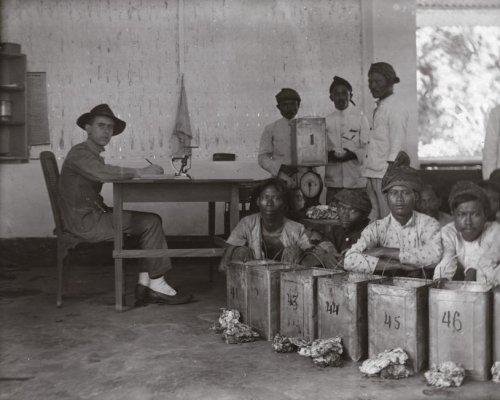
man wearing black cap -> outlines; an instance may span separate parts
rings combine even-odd
[[[333,228],[333,242],[338,253],[342,254],[356,243],[365,227],[369,224],[368,216],[371,210],[371,203],[365,189],[343,189],[335,194],[334,199],[336,201],[338,213],[341,225]]]
[[[259,148],[258,162],[261,167],[267,171],[274,177],[279,177],[286,181],[289,186],[295,186],[292,177],[297,171],[297,168],[292,166],[291,129],[292,120],[296,115],[300,106],[301,99],[298,93],[294,89],[284,88],[276,95],[277,106],[283,118],[280,119],[266,126],[262,135]]]
[[[112,210],[106,206],[100,193],[104,182],[116,180],[124,180],[151,174],[163,174],[163,168],[157,165],[152,165],[139,169],[108,165],[100,155],[113,136],[120,134],[124,131],[126,123],[115,116],[107,104],[100,104],[78,118],[77,125],[87,132],[87,140],[72,147],[66,157],[62,167],[59,183],[61,210],[66,230],[87,241],[94,242],[110,240],[114,237]],[[143,267],[147,272],[140,273],[136,294],[139,301],[171,304],[181,304],[190,300],[192,296],[179,294],[165,280],[165,274],[171,267],[170,258],[158,258],[144,259]],[[141,249],[152,249],[167,248],[161,219],[157,214],[134,211],[123,211],[123,233],[139,236]]]
[[[373,63],[368,73],[369,88],[377,104],[373,113],[372,126],[367,145],[365,158],[362,169],[362,175],[367,178],[367,188],[373,207],[370,217],[372,220],[385,217],[389,212],[385,197],[381,190],[382,178],[387,170],[388,164],[394,161],[399,151],[406,150],[407,133],[409,113],[401,107],[401,102],[394,93],[393,85],[400,82],[392,65],[384,62]]]
[[[442,248],[439,222],[432,217],[415,211],[416,206],[422,184],[419,177],[418,171],[409,166],[409,157],[402,151],[386,173],[382,181],[382,190],[386,197],[390,212],[388,216],[370,223],[362,232],[360,238],[346,253],[344,261],[344,268],[349,271],[369,273],[382,272],[392,270],[409,272],[418,271],[422,268],[435,265],[440,261],[442,254]]]
[[[462,181],[456,183],[452,189],[449,198],[449,204],[455,221],[447,225],[441,231],[444,251],[442,259],[434,271],[434,279],[453,279],[457,271],[464,275],[466,280],[472,280],[488,284],[496,285],[500,284],[500,224],[494,221],[488,221],[488,216],[490,212],[490,203],[487,195],[482,188],[470,181]]]
[[[365,156],[365,147],[369,130],[369,126],[365,116],[356,108],[352,98],[352,87],[350,83],[341,77],[335,76],[329,90],[331,99],[335,106],[335,110],[326,117],[326,124],[328,155],[329,164],[325,170],[325,182],[327,189],[327,205],[332,201],[334,194],[343,188],[366,188],[366,178],[362,177],[360,168]]]

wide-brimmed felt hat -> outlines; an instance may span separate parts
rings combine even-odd
[[[103,116],[111,118],[115,123],[113,131],[113,136],[117,135],[123,132],[126,126],[126,122],[118,118],[117,118],[111,109],[107,104],[99,104],[93,108],[90,112],[82,114],[77,120],[76,123],[79,127],[85,130],[85,125],[89,123],[90,119],[96,116]]]

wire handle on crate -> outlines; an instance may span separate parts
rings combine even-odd
[[[312,251],[305,251],[299,258],[297,262],[297,264],[300,264],[307,255],[311,255],[315,257],[320,263],[323,268],[326,269],[328,269],[327,268],[319,256]]]

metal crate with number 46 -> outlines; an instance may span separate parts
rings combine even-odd
[[[439,288],[430,288],[429,299],[429,360],[431,364],[439,364],[445,361],[452,361],[463,366],[470,378],[484,381],[489,379],[491,364],[491,304],[492,294],[490,286],[474,282],[461,282],[455,281],[441,284]]]

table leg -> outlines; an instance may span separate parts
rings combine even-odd
[[[114,247],[115,251],[121,251],[123,248],[123,225],[122,221],[123,199],[123,189],[122,185],[114,183],[113,186],[113,214],[114,236]],[[118,311],[123,311],[125,304],[124,288],[123,265],[123,258],[115,258],[114,262],[115,266],[115,309]]]
[[[230,217],[230,232],[232,232],[236,226],[239,220],[239,186],[237,185],[233,185],[231,189],[230,209],[229,211]]]
[[[215,236],[215,202],[209,202],[208,205],[208,235],[211,236]]]

